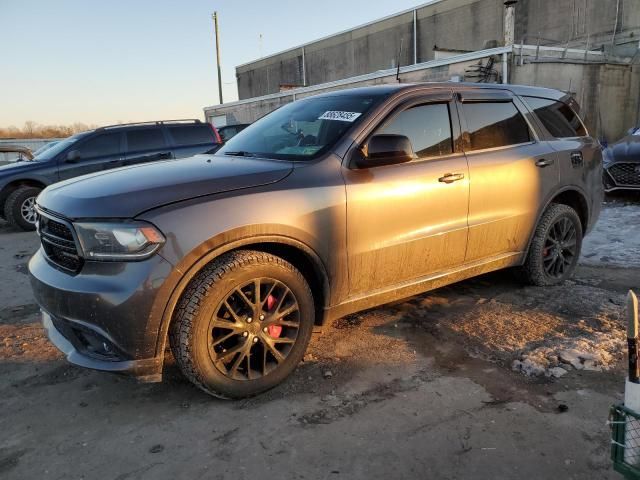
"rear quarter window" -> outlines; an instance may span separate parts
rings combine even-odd
[[[587,136],[586,130],[578,116],[569,105],[562,102],[544,98],[524,96],[524,100],[534,112],[541,122],[551,135],[557,138],[563,138],[581,136]]]
[[[207,143],[217,143],[212,130],[208,125],[185,125],[183,126],[178,126],[168,127],[169,132],[176,146],[183,146]]]
[[[470,150],[479,150],[520,144],[529,142],[531,138],[528,125],[522,115],[512,102],[471,102],[463,104],[463,111],[466,119],[470,140]]]

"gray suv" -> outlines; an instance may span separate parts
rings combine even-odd
[[[369,87],[322,94],[283,106],[242,131],[214,155],[129,167],[77,178],[46,188],[37,199],[38,229],[42,246],[29,263],[32,284],[50,340],[76,365],[108,371],[128,373],[147,381],[160,381],[167,343],[185,375],[197,386],[216,397],[237,398],[257,394],[282,382],[300,362],[312,334],[333,319],[495,270],[517,266],[527,283],[552,286],[568,278],[576,267],[583,238],[597,220],[603,195],[601,151],[576,114],[577,104],[562,92],[534,87],[443,83]]]

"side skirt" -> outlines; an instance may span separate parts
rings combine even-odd
[[[407,282],[388,288],[376,291],[369,294],[349,299],[342,303],[324,310],[323,327],[334,320],[356,312],[365,310],[409,297],[490,272],[521,265],[525,255],[521,252],[505,254],[458,267],[457,268]]]

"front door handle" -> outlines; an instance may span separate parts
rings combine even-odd
[[[460,173],[448,173],[438,179],[439,182],[446,183],[448,184],[457,181],[464,179],[464,174]]]
[[[538,159],[535,163],[536,166],[542,168],[552,165],[554,162],[554,160],[552,159]]]

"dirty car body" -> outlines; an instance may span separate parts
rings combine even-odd
[[[213,320],[213,330],[202,327],[205,353],[182,369],[200,388],[221,397],[239,397],[261,392],[285,379],[280,373],[289,360],[297,364],[306,345],[295,350],[307,332],[307,320],[316,331],[335,318],[501,268],[529,266],[541,222],[547,222],[550,210],[574,212],[579,243],[598,218],[602,196],[601,157],[597,142],[585,134],[561,138],[553,137],[535,112],[546,105],[571,101],[561,92],[530,87],[445,84],[374,86],[321,95],[287,105],[248,127],[214,155],[199,155],[189,159],[129,167],[73,179],[47,188],[38,198],[40,249],[29,263],[32,284],[50,338],[72,363],[96,369],[128,373],[145,380],[160,380],[169,336],[175,356],[188,355],[199,341],[189,327]],[[141,250],[116,256],[95,246],[112,233],[137,240]],[[268,282],[272,293],[281,287],[292,303],[292,316],[269,323],[276,295],[261,293],[259,282]],[[560,238],[542,246],[545,265],[563,255]],[[248,275],[251,270],[265,272],[235,287],[227,272]],[[216,333],[217,315],[226,317],[228,332]],[[228,306],[242,297],[242,309]],[[421,114],[430,124],[421,128]]]

